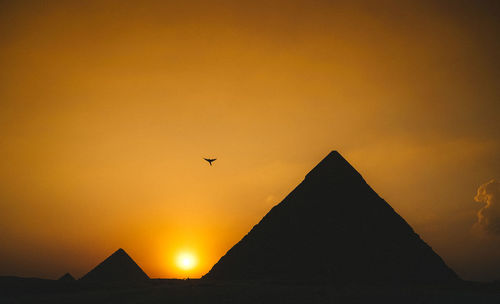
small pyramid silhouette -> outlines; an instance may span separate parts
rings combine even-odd
[[[81,278],[82,281],[110,282],[115,281],[128,281],[132,282],[149,280],[149,278],[145,272],[136,264],[124,250],[120,248],[110,256]]]
[[[295,189],[280,203],[272,208],[257,225],[222,257],[204,277],[212,279],[273,279],[296,280],[324,280],[341,282],[408,281],[437,281],[458,280],[457,276],[444,262],[382,198],[377,195],[354,168],[337,152],[333,151],[317,165]]]
[[[58,279],[58,281],[62,281],[67,282],[75,281],[75,278],[69,273],[67,273],[65,274]]]

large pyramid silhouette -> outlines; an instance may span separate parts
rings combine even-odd
[[[110,256],[81,278],[80,280],[85,281],[108,282],[120,281],[133,282],[149,280],[149,278],[145,272],[136,264],[124,250],[120,248]]]
[[[317,165],[293,191],[280,203],[271,209],[251,231],[222,257],[204,277],[214,279],[268,279],[301,280],[325,280],[342,282],[399,281],[435,281],[458,280],[457,276],[444,262],[382,198],[377,195],[354,168],[337,152],[333,151]]]

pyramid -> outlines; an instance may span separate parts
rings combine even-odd
[[[69,273],[67,273],[65,274],[58,279],[58,281],[66,282],[70,282],[75,281],[75,278]]]
[[[147,275],[130,257],[124,250],[120,248],[110,256],[81,278],[80,280],[84,281],[107,282],[117,282],[115,281],[130,282],[145,281],[150,279]]]
[[[233,280],[267,280],[315,280],[345,282],[384,282],[447,281],[460,279],[444,262],[413,230],[364,180],[360,174],[337,152],[333,151],[317,165],[293,191],[280,203],[272,208],[257,225],[222,257],[203,278],[210,279]]]

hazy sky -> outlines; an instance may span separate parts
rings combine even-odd
[[[0,13],[0,274],[56,278],[68,271],[79,278],[119,247],[124,248],[151,277],[200,277],[264,215],[301,181],[307,172],[331,150],[338,150],[447,263],[465,279],[487,280],[500,278],[500,233],[480,228],[477,213],[490,202],[497,202],[500,173],[500,23],[499,1],[126,1],[1,1]],[[190,252],[198,258],[198,266],[188,272],[178,268],[174,260],[180,252]],[[219,158],[210,168],[202,156]]]

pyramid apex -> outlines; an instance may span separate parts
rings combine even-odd
[[[341,156],[341,154],[336,150],[332,150],[329,154],[328,156],[337,155]]]
[[[71,281],[75,281],[75,278],[69,273],[67,273],[65,274],[58,279],[60,281],[64,281],[68,282]]]
[[[88,273],[81,278],[81,280],[96,281],[135,281],[148,280],[149,278],[147,275],[127,253],[121,247],[112,254]]]
[[[343,160],[341,161],[347,162],[341,154],[336,150],[332,150],[323,160],[329,159],[330,160]]]
[[[306,179],[318,177],[323,178],[328,178],[343,179],[351,177],[362,178],[361,176],[350,164],[337,150],[333,150],[325,157],[306,175]]]

